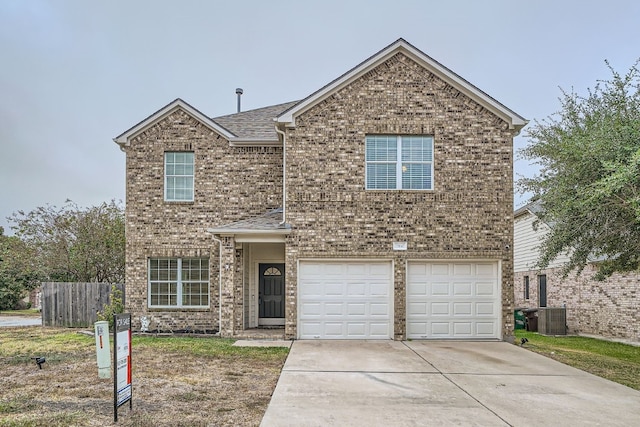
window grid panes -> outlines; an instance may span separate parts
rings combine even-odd
[[[366,137],[365,146],[366,168],[366,189],[429,190],[433,189],[433,136],[405,136],[371,135]]]
[[[165,201],[193,201],[194,197],[194,153],[190,152],[165,152]]]
[[[149,259],[149,307],[209,307],[209,259],[169,259],[159,258],[157,259]]]

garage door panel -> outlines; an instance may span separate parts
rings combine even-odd
[[[456,296],[471,296],[472,294],[472,284],[470,283],[453,283],[453,294]]]
[[[437,322],[433,321],[435,322],[431,322],[431,327],[429,328],[431,332],[430,336],[438,338],[447,337],[451,336],[451,322]]]
[[[434,303],[430,304],[431,308],[431,312],[430,314],[434,316],[449,316],[450,314],[450,304],[447,302],[442,302],[440,303]]]
[[[392,300],[393,278],[391,262],[348,262],[300,261],[298,278],[299,292],[299,335],[301,339],[315,338],[336,339],[370,339],[381,338],[388,339],[392,337]],[[308,322],[314,324],[319,323],[320,327],[306,328]],[[308,282],[312,284],[312,292],[306,290]]]
[[[474,305],[470,302],[466,302],[464,303],[454,303],[453,306],[453,315],[457,317],[460,316],[471,316],[472,314],[472,305]]]
[[[317,302],[315,303],[307,302],[302,304],[301,303],[300,311],[305,314],[303,315],[306,317],[318,316],[322,314],[323,310],[322,303]]]
[[[349,297],[362,297],[366,296],[367,283],[347,283],[347,289],[346,296]]]
[[[470,276],[472,275],[472,271],[473,269],[471,264],[469,263],[455,263],[457,264],[452,264],[453,268],[452,267],[453,272],[452,276],[456,277],[463,276]]]
[[[461,322],[457,321],[453,323],[453,333],[454,337],[465,338],[472,337],[473,326],[472,322]]]
[[[427,265],[426,272],[427,275],[438,276],[450,276],[450,264],[448,263],[432,263],[429,265]],[[429,272],[430,269],[430,274]]]
[[[427,314],[427,302],[410,302],[407,307],[407,309],[409,317],[417,318],[418,316]]]
[[[416,339],[477,338],[500,338],[501,300],[497,262],[469,261],[425,262],[409,262],[407,268],[407,337]]]
[[[493,283],[480,282],[476,282],[475,287],[476,285],[476,295],[480,296],[493,297],[495,294],[495,284]]]
[[[435,296],[447,296],[449,295],[451,291],[451,287],[449,282],[435,282],[431,284],[431,291],[430,295]]]
[[[495,335],[496,331],[496,326],[495,322],[477,322],[476,325],[476,335],[480,337],[487,337],[491,338]]]
[[[476,313],[480,316],[492,316],[496,315],[495,304],[495,303],[488,302],[486,303],[476,303]]]
[[[324,286],[324,295],[326,296],[341,297],[345,294],[345,290],[343,284],[341,283],[326,283]]]
[[[497,276],[497,267],[495,263],[477,263],[476,266],[476,274],[474,274],[478,277],[493,277]]]
[[[341,322],[336,322],[326,321],[321,323],[320,332],[318,335],[322,335],[328,338],[335,338],[343,336],[345,332],[346,326]]]
[[[369,304],[370,313],[371,317],[391,317],[390,314],[390,305],[386,303],[373,303]]]
[[[348,317],[360,316],[364,316],[366,313],[367,304],[365,303],[346,303],[347,309],[346,313]]]
[[[343,316],[345,312],[345,307],[344,303],[338,302],[328,302],[330,303],[319,304],[325,308],[321,310],[320,315],[325,314],[323,315],[330,316]]]

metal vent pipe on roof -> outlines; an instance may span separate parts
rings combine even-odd
[[[237,111],[238,113],[241,112],[241,96],[243,93],[243,89],[241,88],[236,88],[237,100]]]

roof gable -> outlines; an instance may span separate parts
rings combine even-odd
[[[464,79],[446,67],[416,48],[405,40],[401,38],[317,91],[282,113],[277,117],[277,121],[295,128],[295,118],[320,102],[359,78],[397,54],[402,53],[424,67],[435,75],[507,122],[511,129],[518,131],[528,123],[528,121]]]
[[[179,109],[185,112],[203,124],[227,139],[231,140],[238,137],[209,118],[201,112],[186,102],[179,98],[176,99],[149,116],[112,140],[122,147],[129,146],[131,139],[151,126],[162,120]]]

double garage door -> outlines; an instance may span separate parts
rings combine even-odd
[[[298,275],[298,326],[300,339],[393,339],[394,310],[393,303],[393,264],[389,261],[300,261]],[[407,339],[441,339],[500,338],[500,290],[497,262],[457,262],[408,262],[407,267],[407,293],[406,310]]]

